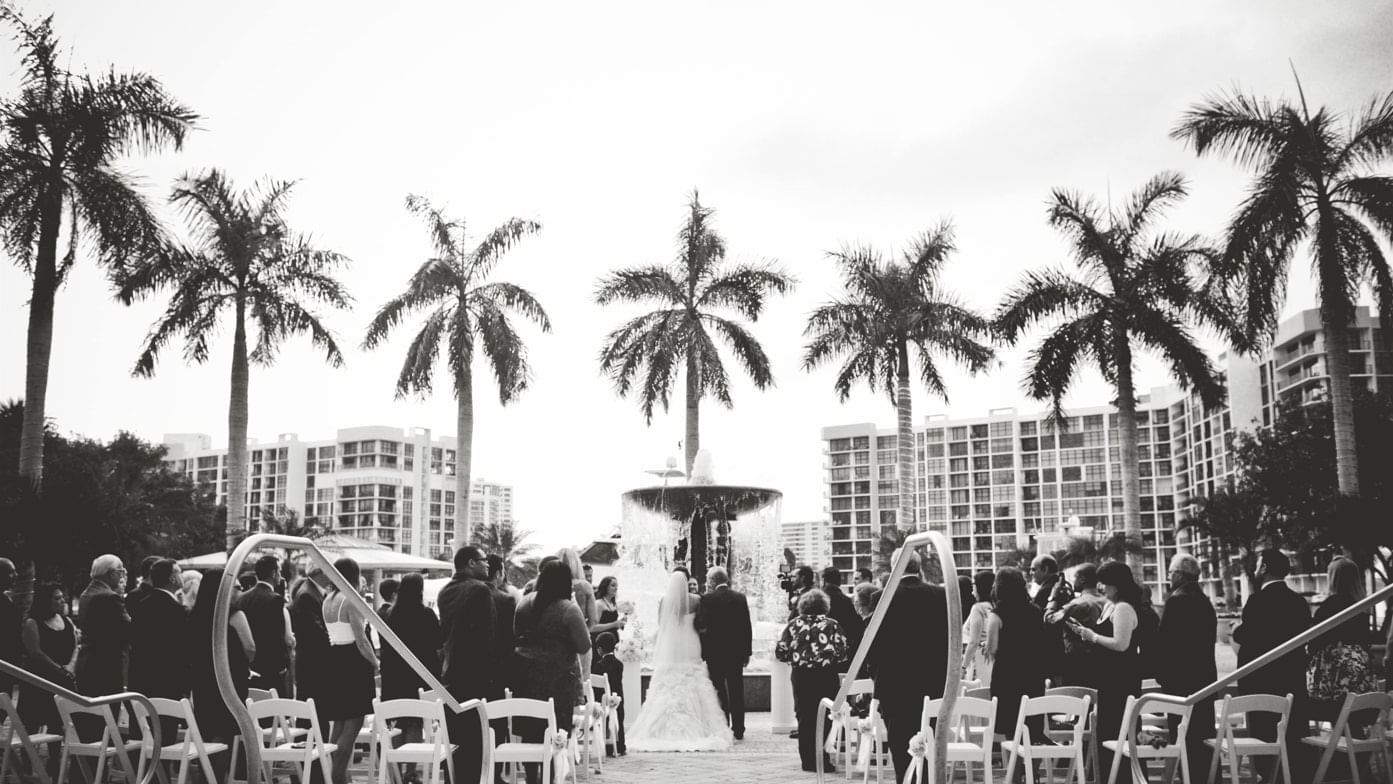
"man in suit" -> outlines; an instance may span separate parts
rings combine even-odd
[[[274,689],[280,694],[289,694],[287,679],[291,651],[294,645],[293,628],[284,598],[276,591],[279,577],[279,559],[271,554],[259,558],[255,566],[256,583],[237,597],[236,605],[246,616],[255,644],[255,657],[250,666],[256,674],[248,681],[251,688]]]
[[[1066,604],[1074,598],[1067,580],[1063,579],[1057,560],[1047,552],[1036,556],[1031,563],[1031,574],[1037,588],[1032,600],[1042,611],[1046,611],[1052,600],[1059,606]],[[1057,683],[1061,683],[1063,679],[1065,649],[1064,634],[1046,634],[1038,657],[1046,677]]]
[[[742,740],[745,732],[745,717],[743,671],[752,654],[752,625],[746,597],[730,587],[728,573],[723,567],[716,567],[707,572],[708,592],[699,599],[694,625],[700,635],[702,657],[706,662],[709,675],[736,740]]]
[[[329,644],[322,609],[325,588],[329,585],[329,580],[320,566],[312,563],[306,576],[292,587],[289,611],[291,627],[296,643],[293,656],[294,696],[300,700],[315,699],[317,711],[322,709],[323,701],[319,698],[334,685],[325,680],[326,664],[329,652]],[[319,765],[311,768],[311,784],[323,784],[323,776]],[[321,714],[319,718],[320,728],[329,727],[329,720]]]
[[[22,620],[20,611],[7,592],[14,588],[16,569],[12,561],[0,557],[0,658],[17,666],[23,666],[23,649],[21,640]],[[13,688],[14,680],[8,676],[0,675],[0,689],[8,693]]]
[[[847,639],[848,660],[838,667],[838,672],[845,672],[860,643],[863,633],[863,623],[852,601],[842,590],[843,580],[841,570],[833,566],[828,566],[822,572],[822,589],[829,597],[830,610],[828,615],[838,623]]]
[[[78,625],[82,633],[76,668],[76,691],[90,697],[102,696],[125,691],[126,659],[131,637],[131,623],[121,591],[126,581],[127,572],[119,557],[108,554],[94,559],[90,572],[91,581],[79,598]],[[85,741],[99,740],[103,728],[102,720],[93,716],[77,716],[74,723],[80,738]]]
[[[150,555],[142,559],[138,568],[139,583],[125,595],[126,610],[133,620],[138,615],[141,603],[153,593],[155,589],[150,580],[150,571],[154,563],[162,560],[160,556]]]
[[[1255,581],[1261,586],[1245,603],[1240,624],[1233,629],[1233,640],[1238,643],[1237,664],[1242,667],[1308,629],[1312,620],[1306,599],[1286,586],[1285,578],[1289,572],[1289,559],[1277,549],[1265,549],[1258,554]],[[1285,740],[1297,779],[1302,745],[1299,740],[1306,732],[1305,654],[1303,648],[1298,648],[1256,672],[1240,679],[1237,690],[1242,694],[1293,694],[1294,702]],[[1270,714],[1251,714],[1247,720],[1252,736],[1269,741],[1276,741],[1276,718]],[[1273,765],[1269,763],[1258,768],[1266,781],[1272,781]]]
[[[1199,561],[1187,553],[1179,552],[1171,559],[1169,573],[1170,594],[1163,607],[1157,638],[1160,650],[1154,660],[1158,666],[1157,679],[1164,693],[1183,696],[1199,690],[1217,679],[1215,652],[1217,621],[1213,606],[1198,584],[1200,573]],[[1192,782],[1200,781],[1209,769],[1210,753],[1203,739],[1216,737],[1215,723],[1208,719],[1214,715],[1215,697],[1195,704],[1192,714],[1196,719],[1191,722],[1184,742],[1186,746]],[[1177,743],[1178,717],[1171,716],[1170,721],[1171,741]]]
[[[492,698],[496,682],[497,644],[497,614],[492,590],[487,583],[488,567],[486,555],[477,547],[464,546],[454,556],[455,574],[451,581],[440,590],[437,599],[443,641],[442,682],[459,701]],[[448,734],[457,747],[454,764],[461,781],[479,781],[483,754],[480,736],[479,713],[475,711],[459,714],[447,711]]]
[[[494,695],[491,699],[503,697],[505,688],[510,688],[515,648],[514,620],[516,608],[516,600],[506,589],[506,572],[505,563],[501,556],[494,554],[487,554],[488,582],[494,603],[495,613],[495,632],[494,645],[497,656],[494,668]]]
[[[141,601],[139,612],[132,618],[129,675],[129,688],[147,696],[178,700],[185,696],[190,687],[189,676],[190,653],[185,645],[188,635],[188,617],[186,608],[175,595],[182,586],[180,567],[172,559],[158,559],[149,570],[148,583],[149,591]],[[167,744],[176,741],[178,720],[161,719],[161,736]]]
[[[910,763],[908,744],[913,735],[919,731],[924,697],[942,698],[947,672],[947,604],[944,587],[923,582],[918,555],[910,554],[902,580],[895,588],[876,636],[869,649],[867,659],[874,681],[874,691],[886,729],[897,781],[903,781]]]

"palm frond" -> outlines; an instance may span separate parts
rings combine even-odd
[[[1393,154],[1393,91],[1381,97],[1374,97],[1353,124],[1347,142],[1336,158],[1337,170],[1346,171],[1353,167],[1376,165]]]
[[[944,220],[937,226],[922,233],[913,239],[904,252],[904,261],[910,278],[926,285],[932,285],[950,256],[956,249],[954,228],[950,220]]]
[[[1053,317],[1068,318],[1106,306],[1107,297],[1086,284],[1072,277],[1063,269],[1045,269],[1028,272],[1022,282],[1009,290],[999,306],[994,321],[997,332],[1001,339],[1012,345],[1037,322]]]
[[[738,323],[704,313],[701,318],[702,322],[711,326],[726,342],[757,389],[763,390],[775,385],[769,359],[756,338]]]
[[[1061,231],[1071,242],[1075,258],[1085,267],[1100,270],[1114,279],[1125,262],[1118,252],[1110,227],[1102,225],[1106,217],[1096,201],[1075,191],[1055,189],[1051,192],[1050,206],[1047,215],[1047,224]]]
[[[1058,418],[1063,412],[1062,401],[1077,374],[1082,359],[1090,354],[1107,353],[1110,346],[1098,346],[1103,319],[1095,315],[1085,315],[1058,327],[1030,352],[1027,363],[1026,388],[1031,397],[1038,400],[1052,400],[1052,416]]]
[[[73,173],[70,195],[73,207],[84,224],[91,229],[92,239],[105,265],[115,273],[121,268],[157,253],[164,240],[164,229],[145,198],[137,191],[131,178],[104,166]],[[74,236],[79,234],[74,223],[71,232]]]
[[[101,145],[100,159],[107,160],[134,152],[150,153],[168,146],[180,151],[187,134],[194,129],[199,116],[189,107],[176,101],[153,76],[141,73],[117,74],[112,71],[100,77],[84,79],[82,103],[92,107],[93,121],[100,129],[100,135],[108,137]]]
[[[541,224],[536,221],[517,218],[512,218],[492,230],[469,254],[467,267],[469,271],[468,276],[471,281],[480,279],[488,274],[504,253],[525,236],[536,234],[542,229]]]
[[[463,281],[458,277],[457,270],[443,259],[433,258],[423,263],[409,280],[406,290],[383,305],[369,324],[362,346],[366,349],[372,349],[381,344],[404,317],[416,310],[437,305],[444,300],[455,299],[459,297]]]
[[[699,281],[706,280],[711,270],[725,257],[726,247],[723,239],[711,225],[715,209],[704,207],[700,204],[698,191],[694,190],[688,205],[689,214],[678,234],[679,255],[677,261],[685,275],[687,288],[699,288]]]
[[[464,229],[463,222],[452,222],[446,219],[441,210],[435,207],[424,197],[416,195],[408,195],[405,200],[407,211],[425,221],[432,240],[432,245],[436,255],[446,259],[457,259],[461,254],[451,233],[458,231],[462,237]]]
[[[481,298],[472,303],[475,313],[474,323],[484,354],[488,359],[497,381],[500,404],[507,405],[527,388],[531,374],[524,343],[512,325],[504,309],[492,299]]]
[[[544,308],[531,292],[514,284],[503,282],[495,282],[482,285],[472,290],[469,296],[470,300],[487,300],[497,308],[516,311],[539,326],[543,332],[550,332],[552,327],[548,316]]]
[[[884,341],[883,336],[869,337],[875,329],[884,326],[875,319],[873,307],[864,303],[844,299],[819,306],[810,314],[803,334],[811,339],[805,350],[802,366],[804,370],[811,370],[841,354],[854,352],[862,345],[879,345]]]
[[[432,391],[434,370],[442,338],[451,322],[455,308],[443,304],[429,315],[409,345],[396,384],[396,398],[401,399],[414,392],[424,397]]]
[[[695,304],[698,308],[711,307],[728,307],[734,309],[743,317],[756,322],[763,310],[767,296],[772,293],[782,295],[792,292],[797,280],[773,264],[767,262],[760,264],[743,264],[715,273],[698,293]]]
[[[1286,122],[1283,116],[1287,106],[1235,92],[1212,96],[1187,110],[1178,124],[1171,132],[1171,137],[1188,144],[1201,156],[1211,151],[1230,154],[1244,167],[1261,168],[1273,157],[1279,156],[1287,143]]]
[[[720,358],[719,350],[708,334],[702,327],[701,322],[690,323],[686,338],[688,342],[688,351],[696,357],[700,380],[701,397],[711,396],[727,408],[731,408],[733,404],[730,394],[729,377]]]
[[[1135,241],[1159,214],[1188,195],[1188,190],[1184,176],[1175,172],[1162,172],[1155,176],[1129,197],[1118,225],[1123,231],[1117,242],[1118,246],[1125,249],[1134,249]]]
[[[1172,316],[1155,309],[1139,309],[1132,316],[1132,334],[1146,346],[1159,353],[1170,366],[1172,377],[1183,390],[1193,387],[1199,392],[1206,406],[1215,407],[1221,404],[1224,396],[1223,378],[1207,354],[1183,322]]]
[[[686,290],[669,269],[659,264],[618,270],[601,279],[597,284],[593,299],[598,305],[606,305],[616,302],[649,303],[664,305],[692,304],[686,302]]]

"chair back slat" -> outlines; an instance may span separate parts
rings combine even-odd
[[[485,710],[490,720],[499,719],[526,718],[545,719],[551,722],[554,729],[555,717],[552,700],[545,701],[525,698],[506,698],[489,702],[485,705]]]

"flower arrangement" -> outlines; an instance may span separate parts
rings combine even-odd
[[[623,701],[621,695],[611,693],[606,699],[605,702],[606,706],[611,710],[616,709],[621,705]]]
[[[631,616],[626,632],[616,647],[615,653],[618,659],[627,665],[643,663],[649,661],[651,642],[644,626],[637,616]]]
[[[921,731],[913,735],[910,740],[908,746],[909,753],[912,757],[921,759],[927,755],[927,740]]]
[[[633,600],[623,600],[618,603],[616,609],[622,615],[631,615],[634,613],[635,607]]]
[[[569,742],[569,736],[566,730],[559,730],[553,735],[552,742],[552,746],[553,750],[558,752],[566,750]]]

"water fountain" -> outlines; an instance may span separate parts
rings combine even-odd
[[[617,653],[636,677],[646,671],[656,634],[657,605],[674,567],[685,566],[704,590],[708,570],[716,566],[727,568],[733,588],[747,595],[754,624],[754,654],[747,672],[747,694],[769,693],[751,680],[767,679],[773,647],[787,617],[786,597],[777,584],[782,555],[780,540],[781,492],[769,488],[715,484],[710,454],[702,449],[688,484],[639,488],[622,494],[622,544],[617,566],[623,594],[621,603],[630,615]]]

